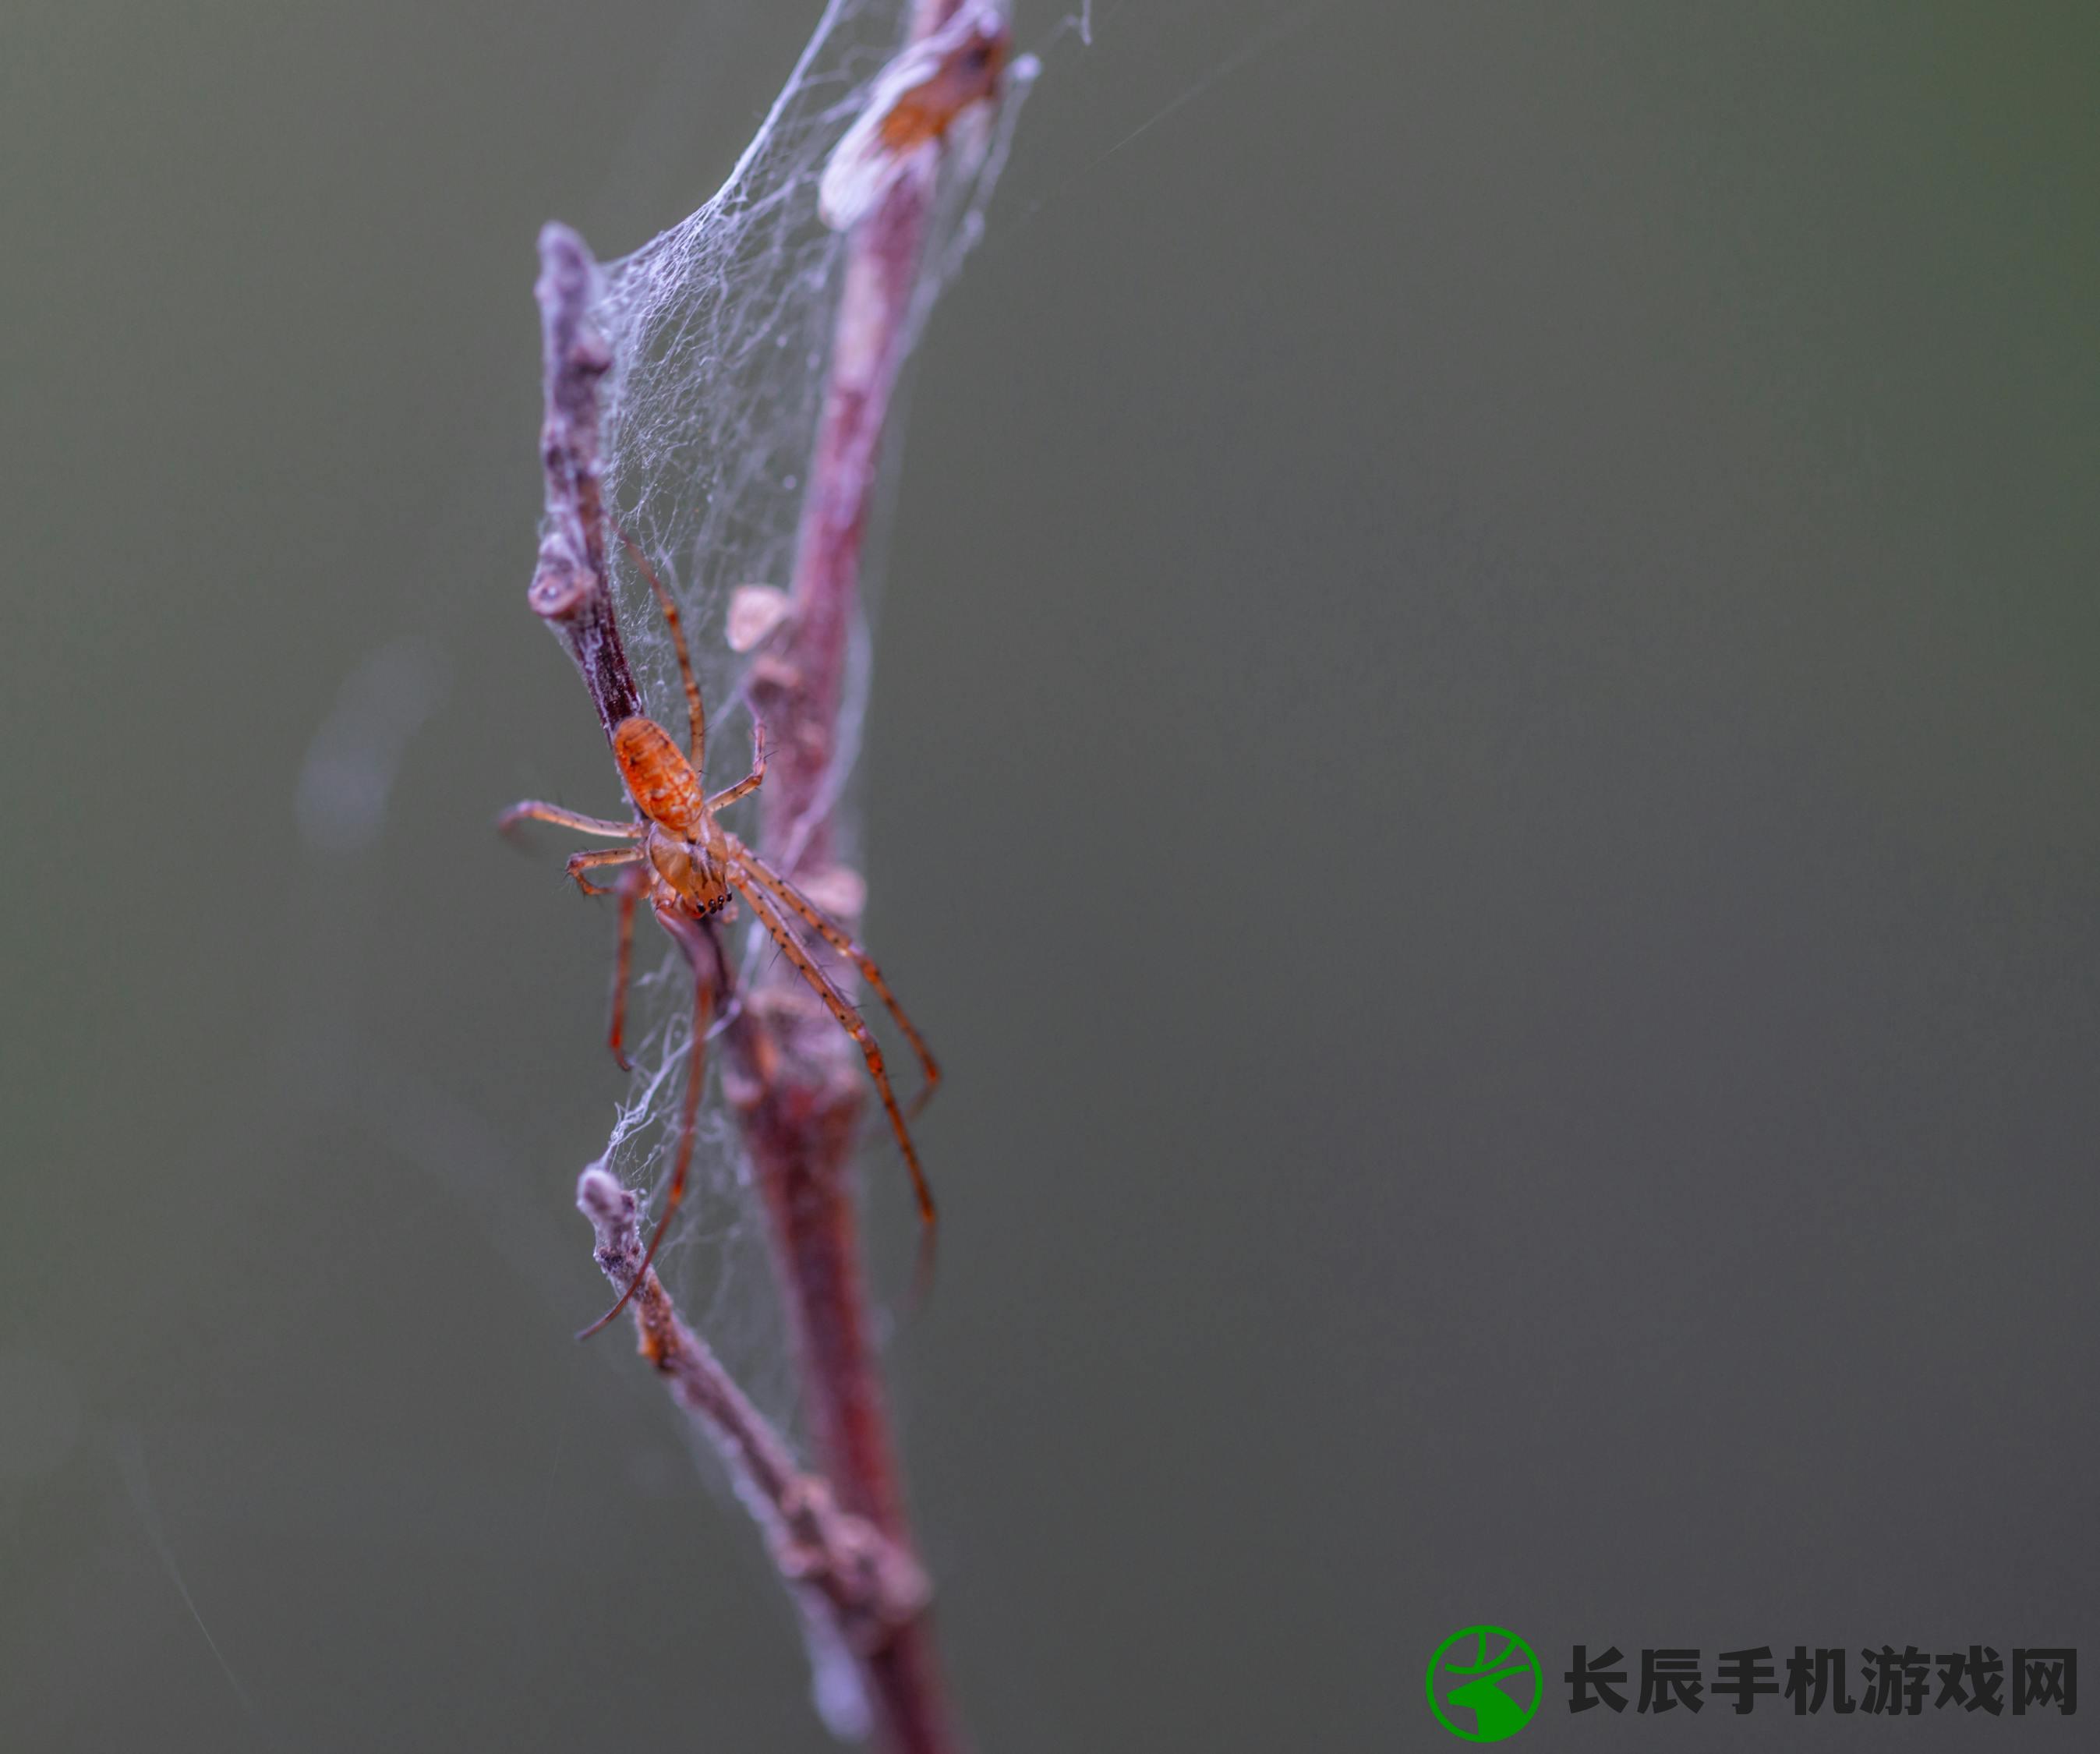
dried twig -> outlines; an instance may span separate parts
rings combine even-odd
[[[788,1447],[701,1341],[684,1323],[653,1269],[632,1301],[640,1352],[665,1379],[670,1392],[721,1456],[742,1498],[760,1523],[779,1571],[792,1588],[821,1597],[844,1646],[859,1652],[880,1648],[893,1628],[916,1615],[929,1597],[928,1581],[915,1562],[863,1518],[837,1508],[827,1482],[797,1468]],[[638,1226],[639,1199],[602,1166],[593,1164],[579,1177],[576,1203],[597,1233],[596,1259],[616,1290],[624,1290],[640,1265],[643,1251]]]
[[[588,316],[597,293],[598,267],[582,239],[567,226],[550,222],[540,234],[541,272],[534,290],[542,313],[545,407],[541,441],[548,526],[527,598],[530,604],[563,638],[579,668],[607,736],[621,719],[643,714],[642,700],[624,653],[606,568],[599,440],[599,385],[613,362],[610,347]]]
[[[945,1699],[871,1338],[849,1171],[867,1094],[858,1055],[805,985],[775,970],[748,997],[727,1031],[731,1065],[725,1080],[753,1164],[796,1349],[800,1386],[823,1452],[826,1480],[796,1472],[783,1447],[675,1313],[652,1273],[633,1306],[642,1350],[730,1462],[805,1613],[818,1601],[858,1666],[884,1740],[899,1754],[949,1754],[961,1745]],[[755,669],[752,686],[776,749],[763,793],[760,845],[783,869],[808,879],[831,863],[833,782],[849,640],[892,393],[909,348],[942,153],[918,152],[851,232],[783,639]],[[543,435],[549,524],[529,600],[567,642],[606,729],[643,709],[621,646],[606,572],[596,394],[611,356],[588,319],[596,267],[575,233],[550,224],[541,236],[547,414]],[[580,1185],[579,1200],[598,1229],[600,1262],[623,1289],[641,1261],[633,1197],[596,1169]],[[1004,22],[980,0],[916,0],[909,41],[924,42],[969,3],[987,15],[1004,51]],[[701,979],[719,956],[706,923],[659,914]]]
[[[840,1507],[829,1482],[796,1467],[788,1450],[704,1344],[684,1325],[653,1271],[630,1304],[642,1352],[724,1459],[800,1610],[831,1646],[855,1659],[863,1699],[883,1702],[886,1725],[917,1721],[916,1690],[898,1685],[894,1639],[922,1613],[930,1590],[916,1557],[863,1514]],[[624,654],[605,562],[597,395],[611,355],[587,314],[597,289],[597,267],[583,241],[567,228],[550,223],[540,235],[542,270],[536,288],[545,335],[545,417],[543,431],[549,526],[527,599],[568,645],[606,730],[642,710],[642,698]],[[597,1232],[596,1259],[619,1289],[624,1291],[642,1261],[635,1197],[595,1164],[579,1179],[578,1203]],[[724,964],[709,923],[659,913],[699,980],[716,981]],[[730,1032],[747,1063],[766,1064],[771,1050],[753,1027],[738,1020]],[[911,1749],[950,1745],[923,1739],[898,1744]]]

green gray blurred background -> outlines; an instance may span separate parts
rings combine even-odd
[[[1513,1626],[1547,1659],[1538,1745],[1820,1746],[1829,1721],[1568,1716],[1568,1646],[1872,1645],[2099,1645],[2091,1482],[2100,868],[2099,23],[2089,6],[1103,3],[1083,49],[1055,7],[1023,6],[1018,39],[1048,53],[986,238],[928,334],[901,468],[866,758],[871,939],[948,1063],[921,1135],[947,1214],[939,1291],[892,1349],[896,1398],[964,1715],[984,1751],[1427,1747],[1422,1664],[1457,1625]],[[743,1518],[693,1469],[663,1398],[621,1342],[570,1343],[604,1297],[570,1193],[620,1089],[600,1044],[608,925],[488,832],[493,811],[527,790],[610,807],[612,773],[565,659],[523,604],[538,508],[534,232],[559,215],[611,254],[682,215],[721,179],[789,65],[815,4],[10,4],[0,24],[0,525],[7,541],[0,791],[11,842],[0,1083],[0,1747],[10,1750],[821,1748],[793,1624]],[[399,743],[364,842],[302,830],[298,788],[332,719]],[[2080,1722],[1926,1712],[1905,1747],[2073,1747]],[[902,1177],[870,1151],[886,1263],[907,1252]]]

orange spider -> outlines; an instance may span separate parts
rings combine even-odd
[[[585,895],[617,894],[620,912],[610,1041],[616,1061],[627,1068],[622,1042],[635,904],[645,892],[660,916],[697,921],[718,916],[735,893],[746,902],[783,952],[858,1046],[879,1093],[911,1174],[922,1223],[929,1239],[936,1220],[935,1205],[879,1045],[849,1001],[788,921],[790,912],[858,970],[880,996],[915,1052],[926,1082],[912,1109],[921,1107],[940,1080],[937,1063],[871,957],[846,931],[750,846],[716,820],[716,812],[758,789],[765,771],[763,727],[755,723],[753,767],[743,780],[709,797],[704,790],[705,715],[676,607],[652,569],[629,542],[663,612],[676,652],[690,717],[690,754],[654,721],[638,715],[623,719],[612,730],[613,752],[638,817],[627,824],[601,820],[535,800],[512,805],[498,820],[502,830],[531,819],[636,844],[626,847],[575,853],[567,861],[567,873]],[[641,1286],[684,1194],[694,1144],[712,989],[696,972],[693,1036],[674,1165],[664,1209],[640,1265],[616,1304],[578,1336],[588,1338],[616,1317]],[[595,884],[586,873],[610,867],[628,867],[613,885]]]

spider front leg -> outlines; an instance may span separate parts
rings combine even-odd
[[[673,643],[688,709],[690,734],[689,762],[696,773],[705,773],[705,713],[676,604],[645,554],[614,519],[612,527],[646,579],[655,595]]]
[[[603,886],[592,882],[582,873],[589,869],[635,864],[642,856],[639,850],[632,847],[575,853],[567,861],[566,872],[585,895],[594,895],[612,893],[618,885]]]
[[[859,1048],[880,1098],[911,1177],[922,1224],[929,1239],[938,1220],[935,1203],[887,1071],[885,1058],[871,1032],[827,974],[792,930],[768,888],[755,880],[757,863],[748,852],[731,869],[730,880],[782,951]]]
[[[711,812],[734,803],[756,790],[762,784],[766,771],[767,756],[763,722],[753,718],[753,766],[747,777],[708,800],[708,808]]]
[[[605,837],[632,840],[638,837],[642,829],[637,822],[618,823],[593,817],[538,800],[527,800],[513,805],[501,813],[496,823],[498,832],[507,833],[525,820],[540,821]]]

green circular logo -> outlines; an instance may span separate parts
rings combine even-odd
[[[1504,1628],[1476,1624],[1454,1633],[1436,1648],[1430,1659],[1427,1677],[1428,1700],[1437,1719],[1456,1736],[1471,1742],[1497,1742],[1513,1736],[1532,1720],[1542,1700],[1543,1684],[1540,1660],[1524,1641]]]

